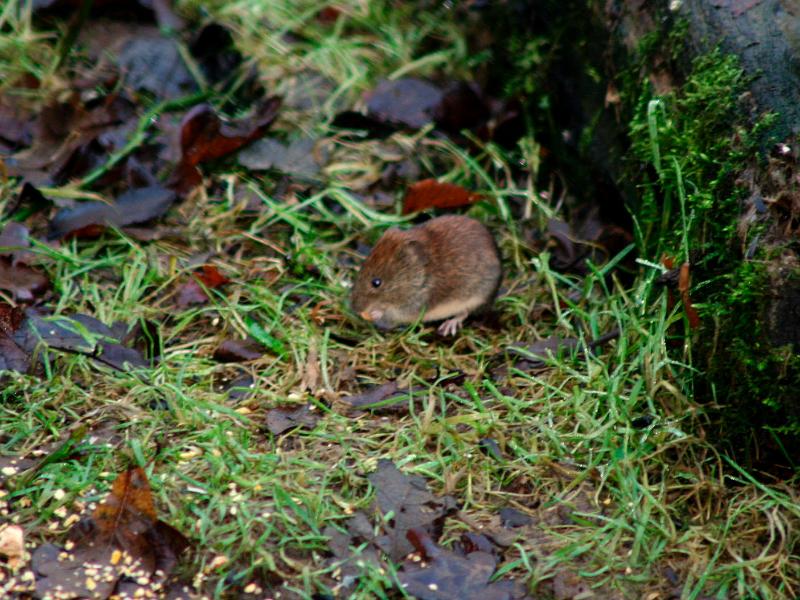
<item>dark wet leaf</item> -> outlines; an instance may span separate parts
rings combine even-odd
[[[392,125],[414,129],[420,129],[432,121],[436,109],[443,97],[443,92],[437,87],[432,84],[422,80],[413,78],[403,78],[395,80],[382,80],[369,95],[367,101],[367,112],[369,116],[378,121]]]
[[[489,108],[484,101],[477,86],[464,82],[452,82],[446,89],[440,101],[434,108],[432,113],[438,127],[450,134],[457,134],[464,130],[475,131],[489,119],[491,115]]]
[[[278,435],[284,432],[297,427],[302,427],[308,429],[313,429],[319,420],[319,415],[311,410],[312,406],[311,404],[298,407],[281,407],[270,409],[267,414],[267,426],[270,432],[274,435]]]
[[[354,408],[379,412],[403,412],[408,410],[408,398],[426,389],[421,386],[415,386],[411,388],[400,388],[395,380],[372,388],[363,393],[341,398],[345,402]]]
[[[461,556],[465,556],[474,552],[484,552],[495,556],[497,549],[497,545],[485,535],[471,532],[466,532],[461,535],[460,539],[454,546],[454,551]]]
[[[49,280],[45,274],[23,263],[33,256],[25,250],[30,246],[28,229],[24,225],[14,222],[8,222],[0,234],[0,289],[10,292],[16,300],[27,302],[44,293],[49,287]]]
[[[207,80],[213,84],[227,79],[236,74],[242,60],[241,54],[236,50],[232,34],[226,27],[217,23],[206,24],[194,37],[189,46],[190,51],[200,67]]]
[[[255,339],[250,338],[243,340],[226,340],[214,351],[214,359],[220,362],[226,363],[235,362],[243,362],[260,359],[263,355],[263,347]]]
[[[426,179],[409,186],[403,202],[403,215],[431,208],[454,208],[469,205],[481,199],[481,195],[473,193],[458,185],[447,183],[441,183],[433,179]]]
[[[19,194],[12,200],[8,202],[3,214],[4,218],[13,215],[17,218],[24,218],[31,214],[38,212],[50,207],[51,203],[35,186],[28,182],[25,182]]]
[[[14,149],[21,147],[29,146],[33,140],[34,126],[35,121],[30,114],[11,103],[7,103],[4,99],[0,99],[0,141],[7,143]]]
[[[505,507],[500,510],[499,514],[502,525],[507,528],[515,528],[527,525],[533,522],[532,517],[516,509],[509,507]]]
[[[631,420],[631,426],[637,429],[646,429],[656,421],[656,418],[652,415],[642,415]]]
[[[404,395],[404,390],[401,389],[396,381],[394,381],[374,387],[363,393],[341,398],[343,401],[356,408],[367,408],[373,405],[380,403],[389,398],[397,396]]]
[[[478,551],[463,557],[437,546],[425,531],[414,528],[407,533],[412,546],[423,556],[423,561],[416,562],[408,560],[403,563],[403,568],[398,576],[405,592],[422,600],[510,600],[524,596],[524,588],[512,581],[489,582],[496,569],[496,559],[492,554]]]
[[[578,338],[564,338],[553,336],[527,345],[523,343],[516,344],[508,348],[508,354],[517,357],[513,366],[520,370],[531,370],[546,367],[548,361],[561,355],[569,354],[582,346]],[[618,329],[614,329],[594,340],[589,341],[586,345],[590,351],[618,337],[620,333]]]
[[[62,316],[48,319],[29,313],[19,331],[25,336],[18,336],[20,340],[19,345],[30,353],[42,342],[49,349],[86,354],[98,361],[119,370],[148,367],[150,363],[143,358],[140,352],[122,345],[117,334],[110,328],[96,319],[87,315]]]
[[[264,136],[277,115],[281,102],[278,97],[269,97],[254,109],[254,118],[241,120],[231,123],[226,123],[220,118],[211,106],[203,104],[194,107],[183,118],[180,129],[181,159],[172,176],[171,182],[180,192],[187,192],[202,180],[197,167],[202,163],[221,158]]]
[[[48,104],[40,111],[36,125],[36,133],[33,145],[5,160],[10,175],[22,177],[36,185],[62,184],[74,177],[78,177],[104,164],[108,157],[108,153],[125,143],[125,136],[114,136],[108,133],[123,126],[134,116],[135,107],[123,94],[116,94],[105,97],[103,101],[87,106],[82,102],[80,93],[76,89],[64,101]]]
[[[24,264],[15,264],[10,258],[0,257],[0,289],[10,292],[15,299],[19,301],[28,302],[45,292],[49,287],[49,280],[46,275]]]
[[[346,531],[342,531],[331,525],[326,526],[322,534],[329,538],[329,547],[333,556],[331,562],[336,564],[336,570],[341,573],[341,598],[348,597],[348,592],[357,582],[366,569],[382,568],[380,552],[374,544],[375,539],[374,528],[372,524],[364,513],[359,511],[346,521]]]
[[[84,202],[72,208],[60,210],[52,220],[49,233],[51,240],[67,236],[88,237],[97,236],[109,226],[121,227],[150,221],[163,215],[175,201],[177,195],[171,190],[158,185],[131,190],[121,195],[115,202],[108,204],[101,202]]]
[[[0,233],[0,256],[6,256],[18,258],[21,250],[27,249],[30,245],[28,228],[20,223],[11,221],[7,223]]]
[[[31,366],[31,350],[25,343],[25,330],[20,331],[25,320],[25,315],[22,309],[0,302],[0,371],[13,371],[27,373]]]
[[[193,305],[199,305],[207,303],[210,299],[206,290],[212,290],[220,287],[229,282],[229,279],[222,275],[216,267],[212,265],[203,265],[200,270],[192,275],[192,279],[182,285],[178,293],[177,305],[181,308],[186,308]]]
[[[503,461],[503,454],[501,450],[497,441],[491,438],[484,438],[479,441],[479,447],[483,452],[497,461]]]
[[[380,122],[361,113],[356,111],[344,111],[336,115],[330,126],[337,129],[363,131],[368,138],[373,138],[382,139],[388,137],[398,129],[396,127]]]
[[[255,382],[252,376],[248,375],[243,375],[235,379],[234,379],[224,386],[222,391],[226,391],[230,399],[237,401],[243,400],[251,396],[255,390]]]
[[[376,540],[376,544],[394,561],[398,561],[412,551],[413,546],[406,536],[410,529],[418,528],[437,538],[441,533],[441,529],[444,518],[456,509],[455,501],[451,497],[437,498],[428,491],[426,481],[420,476],[403,474],[390,460],[380,459],[376,471],[368,475],[368,480],[376,491],[376,504],[383,515],[393,514],[392,518],[383,524],[385,533]]]
[[[301,138],[294,140],[287,144],[272,138],[265,138],[255,142],[239,153],[238,159],[240,164],[248,169],[257,170],[274,169],[302,180],[315,180],[319,178],[320,170],[327,159],[326,152],[316,150],[316,140],[308,138]]]
[[[144,357],[152,363],[161,355],[162,339],[160,325],[154,322],[140,318],[130,328],[124,327],[125,331],[120,337],[120,343],[125,346],[133,348],[140,352]]]
[[[89,516],[77,524],[67,533],[71,549],[62,556],[64,550],[51,544],[37,548],[32,557],[32,568],[36,576],[36,592],[39,597],[54,595],[58,588],[60,598],[109,598],[113,592],[125,597],[135,597],[163,585],[177,563],[178,558],[188,545],[188,540],[174,528],[157,519],[149,484],[142,468],[132,468],[117,477],[108,496]],[[126,574],[132,570],[132,576]]]
[[[157,27],[140,27],[132,37],[125,42],[119,50],[117,61],[124,75],[125,84],[136,91],[147,91],[162,100],[178,98],[196,91],[197,87],[181,56],[178,44],[174,39],[164,36]]]

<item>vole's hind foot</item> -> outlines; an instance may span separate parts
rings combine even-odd
[[[443,322],[437,330],[440,335],[445,336],[455,336],[461,327],[468,314],[467,312],[463,312]]]

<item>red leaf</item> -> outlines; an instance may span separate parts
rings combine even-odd
[[[473,193],[458,185],[447,183],[441,183],[433,179],[426,179],[409,186],[403,202],[403,215],[430,208],[454,208],[469,205],[481,199],[482,195]]]
[[[257,118],[250,120],[243,120],[233,123],[226,123],[217,114],[211,106],[204,104],[196,106],[187,112],[181,123],[180,140],[182,154],[181,160],[171,178],[171,183],[179,192],[186,192],[200,182],[201,178],[197,166],[202,163],[220,158],[233,152],[264,135],[276,117],[281,103],[278,97],[270,97],[256,109]]]
[[[179,291],[177,303],[180,308],[186,308],[192,305],[198,305],[207,303],[209,299],[205,289],[215,289],[229,282],[229,279],[222,275],[217,268],[211,265],[203,265],[201,272],[193,274],[193,278],[182,286]]]
[[[684,262],[680,268],[678,283],[678,288],[691,329],[699,327],[701,323],[699,315],[696,310],[692,305],[689,294],[690,282],[690,266],[688,262]]]

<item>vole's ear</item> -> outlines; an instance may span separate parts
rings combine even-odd
[[[404,261],[412,264],[425,265],[428,261],[428,256],[421,241],[411,239],[406,241],[400,248],[400,252]]]

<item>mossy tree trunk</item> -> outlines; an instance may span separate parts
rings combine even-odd
[[[545,1],[532,5],[531,32],[557,40],[540,80],[553,108],[547,115],[536,114],[543,139],[567,177],[584,178],[583,200],[625,205],[638,223],[650,225],[649,233],[640,237],[640,251],[650,260],[659,260],[663,251],[691,262],[694,302],[701,305],[702,324],[695,330],[694,363],[702,372],[695,381],[698,396],[729,407],[719,413],[725,439],[734,445],[785,450],[796,459],[800,445],[800,405],[795,397],[800,385],[800,256],[800,168],[797,138],[800,131],[800,0],[611,0],[589,3]],[[689,222],[674,208],[680,199]],[[788,434],[776,445],[774,432]]]

